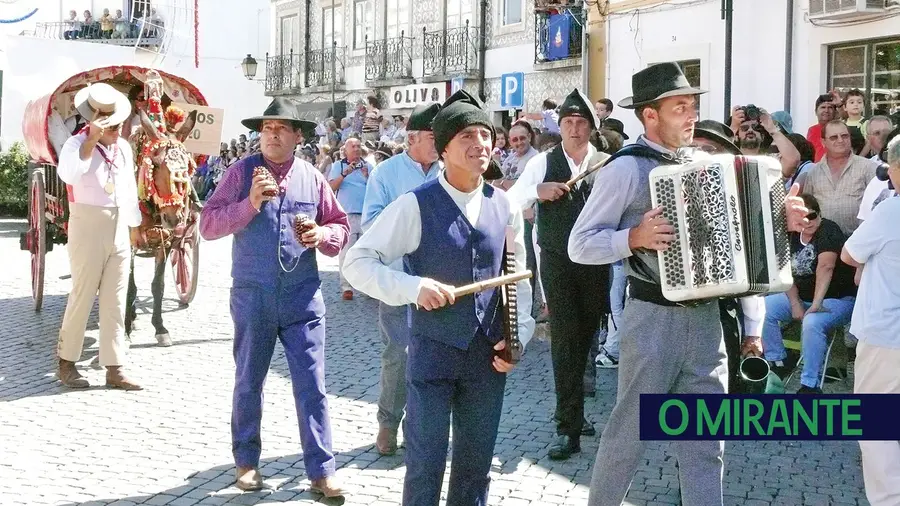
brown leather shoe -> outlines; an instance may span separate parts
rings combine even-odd
[[[75,389],[84,389],[90,386],[88,381],[78,372],[74,362],[61,359],[59,359],[58,370],[58,378],[64,386]]]
[[[332,476],[329,476],[315,480],[314,479],[311,483],[310,489],[318,493],[322,494],[327,498],[331,498],[344,497],[345,492],[341,487],[336,477]]]
[[[263,482],[262,477],[258,469],[249,467],[236,467],[236,479],[235,483],[236,487],[244,491],[257,491],[263,489]]]
[[[121,366],[108,366],[106,376],[106,386],[109,388],[115,388],[132,391],[142,390],[143,388],[125,376]]]
[[[397,431],[389,428],[381,428],[378,433],[375,445],[379,454],[383,456],[390,456],[395,454],[397,450]]]
[[[353,300],[354,294],[352,290],[347,290],[343,291],[342,296],[343,300]]]

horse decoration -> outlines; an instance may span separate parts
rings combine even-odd
[[[145,83],[146,110],[139,110],[141,127],[132,138],[135,154],[135,162],[139,201],[142,217],[139,241],[132,256],[126,307],[126,334],[130,336],[137,315],[135,305],[137,290],[134,278],[134,255],[155,258],[155,270],[151,288],[153,299],[152,323],[158,344],[162,346],[171,346],[171,338],[162,321],[162,301],[165,287],[164,274],[166,263],[175,243],[182,244],[186,234],[195,234],[199,206],[196,201],[190,181],[197,163],[184,146],[184,141],[193,129],[196,122],[196,110],[188,114],[172,104],[162,112],[162,81],[156,73],[151,71]]]

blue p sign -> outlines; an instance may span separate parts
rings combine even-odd
[[[501,107],[506,108],[522,108],[524,105],[524,73],[520,72],[501,75],[501,95],[500,99]]]

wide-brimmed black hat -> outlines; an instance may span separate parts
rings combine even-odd
[[[632,80],[632,96],[624,99],[617,104],[620,108],[632,109],[665,98],[676,96],[704,94],[708,91],[691,86],[678,64],[674,62],[668,62],[649,66],[633,75]]]
[[[717,143],[723,146],[731,154],[738,155],[742,153],[733,140],[733,133],[731,129],[723,123],[713,120],[704,120],[695,124],[694,131],[694,137],[700,137]]]
[[[265,110],[262,115],[245,119],[241,122],[245,127],[253,131],[259,132],[263,121],[266,120],[277,120],[288,121],[296,127],[305,131],[314,130],[317,125],[313,122],[301,118],[297,107],[291,100],[281,97],[276,97]]]
[[[597,116],[596,111],[591,102],[585,95],[576,88],[565,98],[563,103],[558,110],[559,123],[567,116],[576,116],[583,117],[591,123],[592,129],[598,128],[597,121]]]
[[[406,127],[406,131],[432,131],[432,122],[434,118],[441,109],[441,105],[437,103],[434,103],[429,105],[420,105],[414,108],[409,117]]]
[[[613,131],[619,134],[623,137],[623,140],[628,140],[629,136],[624,132],[624,124],[620,120],[612,118],[607,118],[600,121],[600,128],[601,128]]]

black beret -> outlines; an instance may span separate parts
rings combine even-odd
[[[429,105],[420,105],[414,108],[409,117],[406,127],[407,131],[432,131],[432,121],[441,108],[440,104],[434,103]]]
[[[597,129],[597,114],[590,100],[576,88],[568,95],[558,110],[560,124],[563,118],[570,116],[576,116],[583,117],[590,122],[592,129]]]
[[[475,125],[483,126],[491,130],[492,140],[495,135],[495,130],[489,112],[485,110],[482,102],[464,90],[459,90],[454,94],[442,105],[441,109],[433,119],[432,126],[435,142],[435,147],[438,154],[442,155],[446,147],[457,134],[466,128]]]

